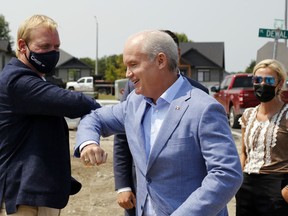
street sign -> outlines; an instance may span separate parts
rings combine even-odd
[[[284,30],[272,29],[266,29],[260,28],[259,31],[258,36],[261,37],[272,38],[276,38],[276,34],[279,33],[278,39],[288,39],[288,31]],[[277,32],[278,31],[280,32]]]

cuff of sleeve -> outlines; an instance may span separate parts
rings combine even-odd
[[[79,151],[81,154],[81,152],[85,146],[92,144],[100,145],[98,144],[94,141],[86,141],[82,143],[79,147]]]
[[[124,187],[126,188],[122,188],[117,190],[117,194],[121,193],[122,192],[132,191],[133,190],[129,187]]]

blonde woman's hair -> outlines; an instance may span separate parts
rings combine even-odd
[[[287,75],[287,73],[283,64],[278,61],[274,59],[266,59],[261,61],[257,64],[256,64],[253,70],[253,75],[255,75],[256,71],[261,68],[269,68],[277,73],[277,76],[279,80],[279,82],[283,81],[283,85],[287,84],[286,83]]]

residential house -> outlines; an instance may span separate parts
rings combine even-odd
[[[15,56],[12,50],[10,42],[7,40],[0,40],[0,72],[2,71],[4,67],[10,60],[13,56]]]
[[[75,57],[60,49],[60,58],[56,66],[54,74],[58,77],[62,79],[65,83],[68,81],[75,81],[79,79],[80,77],[89,76],[93,73],[93,68],[89,66]]]
[[[181,72],[195,80],[199,82],[208,87],[219,83],[223,79],[225,71],[225,61],[224,42],[180,42],[180,48],[181,52],[180,67]]]

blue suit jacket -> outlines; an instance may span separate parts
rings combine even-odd
[[[99,143],[101,135],[108,136],[114,133],[123,133],[125,129],[129,145],[136,166],[137,184],[137,214],[141,216],[148,193],[154,205],[157,216],[178,215],[203,215],[207,216],[214,215],[227,215],[226,205],[238,190],[242,182],[242,172],[238,154],[233,140],[224,109],[217,101],[202,91],[191,86],[186,80],[170,106],[167,116],[163,123],[149,157],[146,162],[144,136],[141,123],[145,112],[146,102],[142,96],[131,92],[126,101],[112,107],[103,107],[86,116],[80,123],[77,133],[77,141],[74,155],[79,156],[79,145],[88,140],[93,140]]]
[[[135,167],[131,153],[128,145],[127,138],[125,134],[116,134],[114,138],[113,155],[114,176],[115,186],[116,190],[127,187],[130,187],[135,194],[136,182]],[[125,89],[121,99],[121,101],[125,101],[129,94],[134,90],[134,86],[133,82],[129,81],[125,84]],[[187,77],[186,77],[190,84],[195,87],[200,89],[209,94],[209,90],[204,86],[200,83]],[[125,216],[136,216],[135,208],[131,209],[125,209]]]
[[[80,189],[76,181],[71,180],[70,153],[69,144],[69,132],[64,116],[72,118],[80,117],[88,113],[93,109],[100,107],[94,100],[80,93],[69,91],[58,87],[45,81],[29,68],[16,58],[13,58],[5,67],[0,77],[0,205],[5,198],[6,210],[9,214],[16,212],[16,205],[43,206],[62,209],[67,204],[69,195],[78,191],[72,191],[75,185]]]

